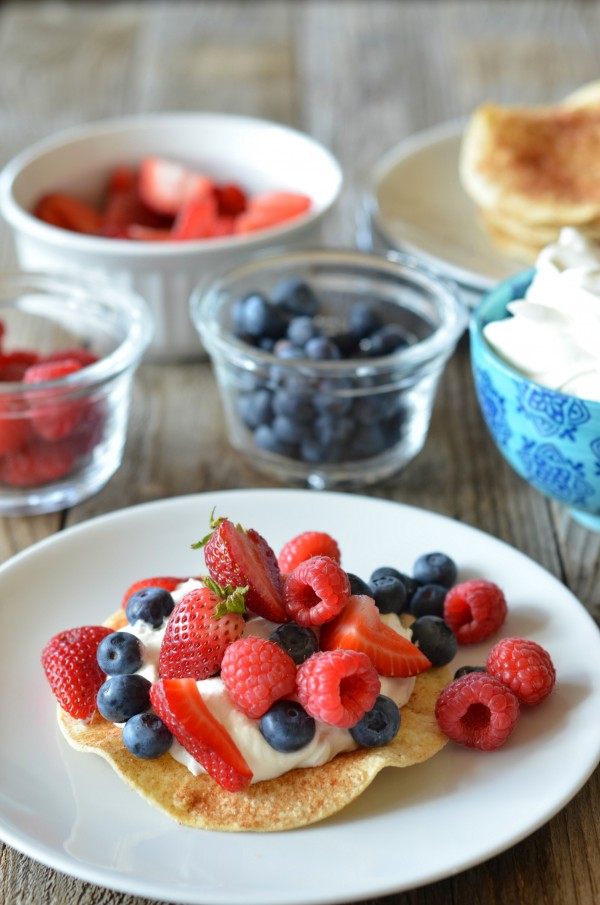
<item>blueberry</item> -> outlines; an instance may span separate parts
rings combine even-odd
[[[383,420],[391,418],[397,411],[399,403],[399,398],[396,392],[391,393],[378,393],[358,398],[353,405],[352,414],[360,424],[368,425],[375,423],[381,423]]]
[[[148,710],[151,706],[150,697],[151,683],[144,677],[137,674],[131,675],[119,675],[108,678],[99,689],[97,697],[97,703],[98,709],[103,717],[112,722],[125,722],[135,715]]]
[[[301,626],[294,623],[283,623],[269,635],[269,639],[285,650],[298,666],[302,663],[318,650],[318,641],[316,635],[310,628]]]
[[[322,413],[314,421],[314,431],[315,435],[323,445],[327,445],[333,442],[344,443],[350,440],[356,429],[356,425],[352,418],[344,415],[337,416],[329,413]]]
[[[386,744],[396,736],[399,730],[401,718],[399,708],[392,699],[384,695],[378,695],[373,708],[365,714],[359,722],[349,730],[352,737],[358,745],[369,748],[378,747]]]
[[[271,299],[274,304],[295,315],[303,315],[311,317],[317,314],[320,306],[318,298],[313,290],[306,282],[294,277],[283,278],[276,286],[271,293]]]
[[[129,599],[126,605],[126,617],[131,626],[140,620],[155,628],[160,628],[164,620],[172,611],[175,605],[172,595],[164,589],[159,587],[148,587],[135,592]]]
[[[279,700],[273,704],[260,720],[259,728],[264,738],[273,749],[285,753],[295,752],[308,745],[312,740],[315,734],[315,720],[309,716],[299,703],[291,700]]]
[[[381,613],[395,613],[399,614],[405,606],[406,602],[406,590],[402,581],[398,578],[392,575],[383,575],[374,580],[372,578],[369,583],[371,590],[371,594],[378,608]]]
[[[335,441],[322,443],[319,439],[311,437],[306,437],[303,441],[300,447],[300,456],[303,461],[316,465],[321,464],[333,463],[343,461],[345,457],[344,445]]]
[[[267,388],[261,388],[249,393],[241,394],[237,400],[237,406],[240,416],[244,422],[249,428],[254,429],[261,424],[270,422],[272,415],[272,394]]]
[[[319,335],[320,331],[312,319],[307,316],[296,316],[290,322],[287,329],[287,337],[294,345],[302,347],[312,338]]]
[[[262,294],[254,291],[243,299],[243,308],[238,316],[244,332],[255,338],[269,337],[277,339],[284,335],[287,327],[287,320],[277,308]]]
[[[266,451],[289,457],[294,457],[296,450],[295,446],[278,438],[271,425],[264,424],[259,426],[254,433],[254,440],[257,446]]]
[[[117,631],[105,637],[98,646],[97,655],[97,661],[101,669],[108,675],[116,675],[133,674],[139,669],[143,661],[143,646],[139,639],[131,633],[126,631]]]
[[[414,565],[413,572],[414,578],[421,584],[434,583],[449,588],[455,584],[457,576],[457,568],[455,563],[448,555],[438,552],[424,554],[417,559]]]
[[[409,610],[416,618],[427,615],[431,615],[443,617],[444,603],[448,589],[441,585],[430,583],[418,587],[412,597]]]
[[[412,641],[431,662],[433,666],[440,666],[445,665],[451,661],[457,652],[457,641],[455,636],[448,624],[438,616],[426,615],[415,620],[410,627],[412,632]]]
[[[271,425],[274,436],[283,443],[288,444],[295,444],[301,442],[305,437],[307,430],[306,424],[295,420],[294,418],[284,415],[277,415],[273,420]]]
[[[322,336],[315,336],[307,341],[304,347],[306,355],[309,359],[316,360],[337,360],[341,358],[341,352],[335,343],[330,337]]]
[[[313,403],[315,408],[320,414],[340,415],[347,414],[352,407],[353,403],[351,393],[353,386],[352,381],[340,379],[334,380],[322,379],[319,384],[318,389],[314,394]]]
[[[312,422],[314,415],[314,411],[311,398],[307,393],[294,392],[284,388],[280,388],[274,392],[272,400],[272,406],[273,412],[277,415],[281,415],[292,417],[297,421],[304,422]]]
[[[453,678],[456,679],[460,678],[465,675],[469,674],[473,672],[477,672],[486,673],[486,666],[470,666],[466,665],[458,668],[455,672]]]
[[[378,455],[384,451],[388,445],[384,432],[379,424],[361,425],[357,431],[348,450],[347,459],[360,459]]]
[[[350,584],[351,595],[365,595],[370,597],[372,592],[368,583],[358,576],[353,573],[347,573]]]
[[[412,598],[419,585],[412,577],[392,567],[382,566],[373,571],[370,577],[370,581],[374,581],[378,578],[384,575],[391,575],[396,578],[398,578],[404,584],[406,592],[406,603],[410,604]]]
[[[393,324],[387,324],[382,327],[372,334],[369,339],[369,355],[375,357],[387,355],[407,346],[408,342],[404,331],[399,325]]]
[[[169,750],[173,741],[173,735],[158,716],[152,713],[144,712],[132,716],[125,724],[123,728],[122,737],[126,748],[135,756],[142,759],[156,759]]]
[[[381,317],[374,306],[365,302],[360,302],[354,304],[350,310],[348,318],[349,331],[357,337],[362,338],[368,337],[382,326],[382,322]]]

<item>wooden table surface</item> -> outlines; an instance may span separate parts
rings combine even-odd
[[[0,3],[0,164],[29,143],[70,125],[110,116],[156,110],[218,110],[260,116],[296,126],[325,143],[339,157],[347,177],[343,197],[328,226],[327,242],[352,245],[358,175],[383,152],[411,133],[467,114],[488,97],[501,102],[542,102],[556,99],[599,75],[600,4],[593,2],[388,2],[384,0],[345,2],[200,2],[74,3],[56,1]],[[506,466],[489,439],[474,399],[465,337],[447,370],[438,395],[426,448],[401,475],[366,493],[443,513],[510,543],[564,582],[598,621],[600,614],[600,537],[573,523],[565,512],[530,489]],[[55,532],[112,510],[163,497],[227,488],[276,486],[253,472],[228,445],[210,365],[200,362],[186,365],[142,365],[136,381],[128,441],[122,466],[103,491],[70,511],[45,516],[0,519],[0,557],[2,561]],[[598,770],[564,810],[522,842],[484,864],[437,883],[384,899],[395,905],[470,903],[481,905],[590,905],[600,902],[600,778]],[[2,844],[0,860],[0,901],[12,905],[142,905],[146,900],[101,889],[57,873]],[[5,268],[15,265],[9,231],[0,231],[0,260]],[[477,826],[463,826],[457,812],[456,833],[477,833]]]

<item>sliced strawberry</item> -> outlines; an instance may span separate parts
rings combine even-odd
[[[312,202],[308,196],[298,193],[273,191],[255,196],[249,199],[246,211],[239,215],[235,221],[235,232],[244,233],[269,228],[305,213],[310,207]]]
[[[381,619],[375,602],[367,595],[353,595],[349,600],[341,614],[332,621],[322,626],[320,636],[320,645],[322,650],[347,649],[363,652],[369,656],[378,673],[383,676],[406,677],[417,675],[430,667],[432,663],[414,644],[385,624]]]
[[[199,194],[184,202],[178,213],[172,228],[172,238],[179,240],[203,239],[212,236],[217,218],[217,202],[213,194]]]
[[[44,354],[42,358],[36,359],[41,362],[46,363],[63,361],[67,359],[77,362],[83,367],[90,365],[98,360],[98,356],[85,347],[65,347],[50,353]]]
[[[170,229],[165,229],[146,226],[137,223],[133,223],[124,229],[124,238],[140,241],[172,241],[173,237]]]
[[[24,404],[13,396],[0,396],[0,455],[15,452],[24,446],[30,436],[31,428]]]
[[[121,165],[114,168],[109,177],[108,181],[107,192],[109,196],[115,194],[127,194],[137,190],[138,175],[137,168]]]
[[[128,601],[131,596],[138,591],[148,587],[159,587],[170,592],[176,590],[179,585],[187,581],[187,578],[168,576],[160,576],[147,578],[134,582],[127,590],[122,601],[122,608],[125,609]]]
[[[113,631],[105,626],[85,626],[59,633],[50,640],[42,652],[42,665],[51,688],[60,706],[75,719],[88,720],[92,717],[96,709],[96,696],[106,677],[97,662],[96,656],[99,643]]]
[[[190,678],[162,679],[153,685],[150,693],[151,701],[159,716],[178,741],[220,786],[232,792],[241,790],[249,784],[253,774],[240,751],[225,728],[209,711],[201,696],[195,681]]]
[[[47,484],[65,477],[72,471],[76,460],[75,453],[71,448],[68,440],[50,443],[39,440],[31,442],[20,448],[7,454],[0,463],[0,483],[16,487],[33,487]]]
[[[197,680],[209,678],[219,671],[225,650],[229,644],[241,637],[244,630],[245,621],[243,615],[245,611],[244,599],[246,588],[222,588],[215,582],[206,577],[204,587],[195,589],[186,594],[174,608],[169,618],[161,646],[159,660],[159,675],[164,678],[176,678],[191,677]]]
[[[34,215],[45,222],[58,227],[86,234],[95,234],[102,228],[102,215],[90,205],[83,201],[72,196],[58,192],[48,194],[39,200],[34,209]]]
[[[213,224],[211,235],[211,238],[216,238],[231,235],[234,233],[235,223],[235,218],[230,216],[217,216]]]
[[[242,213],[247,208],[247,196],[243,189],[237,184],[232,183],[217,185],[214,190],[217,201],[219,215],[227,217],[234,217]]]
[[[48,389],[40,391],[31,391],[28,395],[28,400],[33,428],[37,435],[46,440],[55,441],[68,436],[75,428],[86,407],[86,403],[81,400],[66,399],[56,390]],[[33,364],[27,369],[23,380],[24,384],[32,387],[39,383],[61,379],[82,369],[82,364],[76,359],[67,358]]]
[[[152,210],[165,215],[176,216],[184,203],[197,195],[204,195],[212,193],[214,184],[206,175],[195,171],[178,162],[160,157],[147,157],[141,162],[139,177],[139,191],[142,201]]]
[[[285,610],[283,582],[276,555],[266,540],[254,529],[247,530],[225,518],[211,519],[212,533],[196,544],[195,548],[204,547],[205,562],[211,577],[222,586],[249,587],[246,596],[246,607],[256,614],[275,622],[288,622],[290,617]]]

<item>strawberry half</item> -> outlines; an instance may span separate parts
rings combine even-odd
[[[225,518],[216,519],[211,518],[212,533],[196,544],[194,548],[204,547],[205,562],[211,577],[220,584],[236,587],[247,586],[246,607],[254,613],[274,622],[287,622],[290,618],[285,609],[283,582],[276,555],[266,540],[254,529],[247,530]]]
[[[103,626],[86,626],[59,633],[48,642],[42,653],[41,661],[50,686],[61,708],[74,718],[89,721],[95,712],[97,692],[107,677],[99,667],[96,657],[99,644],[112,630]]]
[[[150,692],[151,701],[159,716],[178,741],[220,786],[232,792],[241,790],[249,784],[253,774],[241,753],[225,728],[209,711],[200,694],[195,681],[190,678],[162,679],[153,685]]]
[[[226,647],[242,635],[245,623],[243,615],[245,608],[244,599],[246,588],[221,587],[209,578],[204,578],[205,587],[192,590],[175,606],[169,618],[161,646],[159,661],[159,673],[162,678],[181,678],[190,677],[196,680],[206,679],[218,672]]]
[[[385,624],[381,619],[375,602],[367,595],[353,595],[349,600],[341,614],[321,627],[320,646],[322,650],[347,649],[363,652],[368,655],[378,673],[383,676],[404,677],[416,676],[430,667],[432,663],[414,644]]]

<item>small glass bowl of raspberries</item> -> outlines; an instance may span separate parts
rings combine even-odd
[[[0,277],[0,515],[40,514],[72,506],[101,489],[120,465],[126,437],[133,377],[152,336],[152,318],[144,301],[137,295],[104,283],[101,278],[92,281],[83,277],[19,273]]]
[[[347,250],[326,249],[283,253],[267,257],[256,258],[221,277],[198,286],[190,299],[190,313],[214,367],[221,393],[231,444],[262,472],[286,484],[317,489],[351,489],[385,480],[408,464],[425,444],[437,384],[466,324],[466,313],[454,288],[407,258],[388,258]]]

